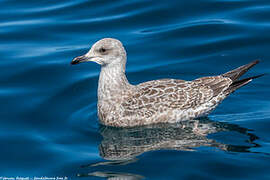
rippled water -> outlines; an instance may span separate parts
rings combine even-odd
[[[71,59],[86,52],[94,42],[104,37],[112,37],[120,39],[126,47],[128,54],[127,75],[130,82],[134,84],[149,80],[161,78],[173,78],[190,80],[198,77],[219,74],[256,59],[263,60],[248,75],[253,75],[270,72],[270,2],[266,0],[208,0],[202,1],[194,0],[173,2],[159,1],[87,1],[83,0],[71,1],[27,1],[1,0],[0,5],[0,42],[1,66],[0,100],[1,104],[0,141],[0,176],[66,176],[70,179],[84,178],[97,179],[103,178],[138,179],[269,179],[270,154],[270,103],[269,86],[270,76],[264,76],[236,92],[226,100],[206,119],[198,120],[176,124],[123,129],[103,127],[99,126],[96,113],[97,85],[99,66],[90,62],[76,66],[70,66]]]

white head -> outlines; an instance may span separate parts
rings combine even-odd
[[[123,65],[125,68],[126,60],[126,52],[122,44],[119,40],[111,38],[105,38],[96,42],[86,54],[78,57],[74,58],[71,63],[73,65],[82,62],[92,61],[97,63],[101,65],[102,66],[106,66]]]

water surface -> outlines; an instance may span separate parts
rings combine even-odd
[[[87,1],[83,0],[71,1],[66,0],[56,1],[27,1],[1,0],[0,5],[0,52],[1,56],[0,105],[1,109],[0,136],[0,176],[52,177],[57,176],[66,176],[70,179],[99,179],[104,178],[143,179],[269,179],[270,154],[270,103],[269,86],[270,76],[265,76],[240,89],[227,99],[206,119],[169,125],[159,125],[124,129],[99,126],[96,111],[98,74],[100,69],[98,65],[91,63],[86,63],[70,67],[70,62],[73,58],[86,52],[95,41],[105,37],[113,37],[122,41],[128,53],[127,74],[129,81],[133,84],[160,78],[172,78],[190,80],[203,76],[220,74],[256,59],[263,60],[248,75],[269,73],[270,60],[270,2],[266,0],[208,0],[202,1],[194,0],[174,2],[156,1]]]

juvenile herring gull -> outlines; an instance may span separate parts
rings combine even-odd
[[[146,125],[157,123],[174,123],[179,121],[192,119],[206,116],[231,93],[262,75],[255,76],[239,80],[239,78],[259,61],[257,60],[221,75],[198,78],[192,81],[187,81],[175,79],[163,79],[150,81],[135,85],[131,85],[128,81],[125,74],[126,58],[126,52],[122,44],[119,40],[111,38],[105,38],[96,42],[86,54],[73,59],[71,64],[77,64],[81,62],[92,61],[101,65],[101,71],[99,76],[98,89],[98,116],[101,123],[108,126],[122,127]]]

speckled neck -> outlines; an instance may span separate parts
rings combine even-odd
[[[125,65],[121,64],[112,64],[104,66],[101,67],[101,71],[99,76],[98,93],[98,99],[99,101],[107,99],[115,98],[115,96],[120,96],[120,92],[127,89],[127,88],[131,86],[128,81],[125,74]]]

